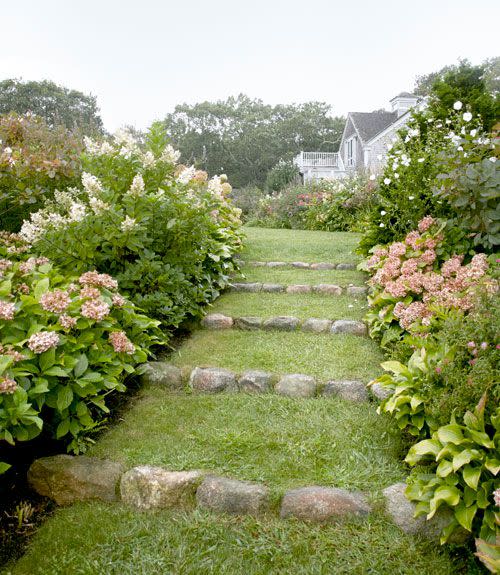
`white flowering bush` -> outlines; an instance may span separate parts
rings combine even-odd
[[[92,271],[73,278],[65,276],[44,257],[31,257],[18,262],[2,248],[4,258],[0,259],[0,440],[12,444],[30,440],[42,433],[66,441],[71,450],[80,450],[83,444],[81,438],[96,426],[107,412],[106,399],[110,393],[125,390],[124,379],[127,374],[134,372],[136,366],[146,361],[151,345],[161,341],[158,322],[138,313],[134,306],[118,292],[118,284],[111,276]],[[0,472],[7,466],[0,464]]]
[[[47,255],[65,269],[81,272],[94,269],[111,274],[117,279],[121,289],[149,315],[159,318],[166,328],[175,327],[187,319],[199,315],[202,306],[214,299],[225,286],[234,267],[232,257],[241,247],[239,211],[226,198],[231,189],[224,176],[208,179],[205,172],[177,164],[180,155],[168,144],[161,127],[157,123],[148,132],[144,145],[140,146],[128,132],[122,131],[110,142],[98,143],[87,138],[81,187],[56,192],[54,201],[47,202],[43,209],[33,214],[22,226],[21,235],[40,255]]]

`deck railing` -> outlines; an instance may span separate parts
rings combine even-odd
[[[302,152],[296,157],[295,162],[299,168],[308,168],[321,167],[344,170],[343,162],[339,153],[323,152]]]

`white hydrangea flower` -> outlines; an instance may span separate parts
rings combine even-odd
[[[178,161],[180,157],[181,153],[178,151],[174,149],[172,145],[168,144],[163,151],[160,160],[167,163],[172,164],[176,164]]]
[[[408,135],[411,137],[409,138],[416,137],[419,135],[419,129],[417,128],[410,128],[408,132]]]
[[[387,212],[384,210],[383,209],[380,213],[380,215],[385,216]]]
[[[194,177],[196,170],[194,166],[190,166],[192,167],[185,168],[178,176],[176,181],[181,184],[186,184],[190,182]]]
[[[106,203],[100,199],[93,196],[89,198],[89,204],[91,209],[95,215],[99,215],[105,211],[109,210],[110,208],[109,204]]]
[[[102,185],[99,179],[93,175],[86,172],[83,172],[81,180],[82,180],[82,184],[85,190],[89,196],[99,195],[102,190]]]
[[[381,223],[380,222],[379,227],[384,228],[385,226],[385,224],[384,223]]]
[[[392,181],[388,178],[385,178],[384,180],[384,184],[389,185],[391,182]]]
[[[68,219],[69,222],[78,222],[83,220],[87,214],[87,209],[82,203],[74,202],[71,206],[69,210]]]
[[[143,166],[146,168],[154,167],[154,166],[156,162],[154,154],[150,151],[148,151],[143,155],[142,160]]]
[[[208,190],[214,195],[220,197],[224,196],[223,195],[222,178],[218,176],[215,176],[209,181],[208,186]]]
[[[463,120],[466,122],[468,122],[472,120],[472,114],[469,112],[465,112],[463,115]]]
[[[463,105],[461,101],[456,101],[453,106],[454,110],[458,111],[462,109]]]
[[[133,179],[131,186],[128,192],[131,196],[136,197],[140,197],[143,193],[145,189],[145,184],[141,174],[136,174]]]
[[[470,131],[470,135],[473,137],[475,137],[477,133],[477,129],[473,129]]]
[[[86,136],[84,138],[84,143],[87,153],[91,155],[105,155],[113,152],[114,148],[107,142],[104,142],[100,144],[91,138]]]
[[[137,226],[137,223],[135,219],[130,217],[127,215],[120,225],[120,227],[123,232],[127,232],[131,230]]]

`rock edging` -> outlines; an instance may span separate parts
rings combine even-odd
[[[342,287],[336,284],[287,284],[262,283],[258,282],[235,282],[231,284],[231,291],[242,293],[286,293],[290,294],[305,293],[314,293],[324,295],[339,296],[344,294],[350,296],[357,297],[366,296],[369,289],[365,286],[360,286],[350,285],[346,287]]]

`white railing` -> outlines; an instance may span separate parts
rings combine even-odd
[[[339,153],[323,152],[302,152],[295,158],[295,162],[299,169],[306,168],[322,167],[334,169],[344,169],[342,159]]]

